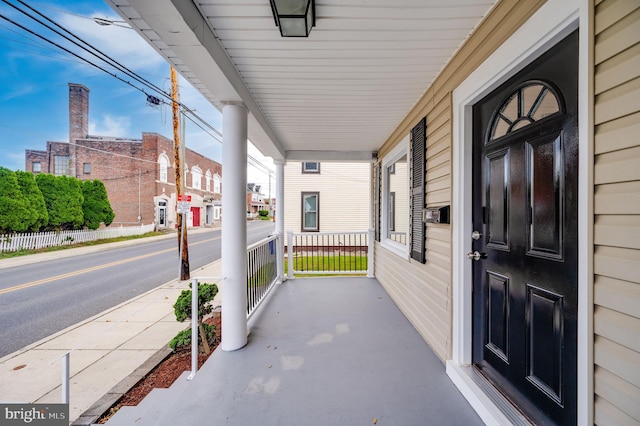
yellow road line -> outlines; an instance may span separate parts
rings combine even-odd
[[[62,279],[84,274],[102,269],[150,257],[160,254],[176,250],[175,246],[174,248],[167,249],[147,254],[121,260],[80,270],[67,273],[19,285],[0,290],[0,295],[27,288],[43,284]],[[192,246],[220,239],[220,237],[213,238],[190,244],[188,245]]]

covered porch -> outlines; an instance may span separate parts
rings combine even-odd
[[[154,392],[139,406],[122,409],[108,424],[230,424],[293,425],[297,424],[460,425],[484,424],[447,376],[443,364],[392,301],[376,279],[363,277],[327,277],[288,280],[278,285],[251,319],[248,343],[242,350],[231,352],[217,350],[191,381],[181,380],[167,392]]]

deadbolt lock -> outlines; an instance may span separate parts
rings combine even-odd
[[[477,251],[475,251],[467,254],[467,257],[472,260],[477,261],[481,259],[486,259],[487,257],[486,253],[481,253]]]

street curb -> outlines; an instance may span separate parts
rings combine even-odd
[[[78,417],[71,425],[74,426],[91,426],[114,405],[118,402],[119,399],[149,374],[152,370],[169,356],[173,352],[168,346],[160,349],[148,359],[139,367],[113,387],[89,408]]]

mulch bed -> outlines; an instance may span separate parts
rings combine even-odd
[[[144,378],[120,398],[116,404],[96,422],[99,424],[104,424],[123,406],[136,406],[155,388],[169,388],[181,374],[191,370],[191,355],[190,348],[186,348],[172,353],[159,364]],[[221,318],[219,312],[215,312],[212,316],[204,321],[205,323],[215,325],[216,329],[216,336],[215,341],[209,343],[212,353],[218,345],[220,341],[221,331]],[[210,355],[200,353],[198,359],[198,368],[201,368]]]

